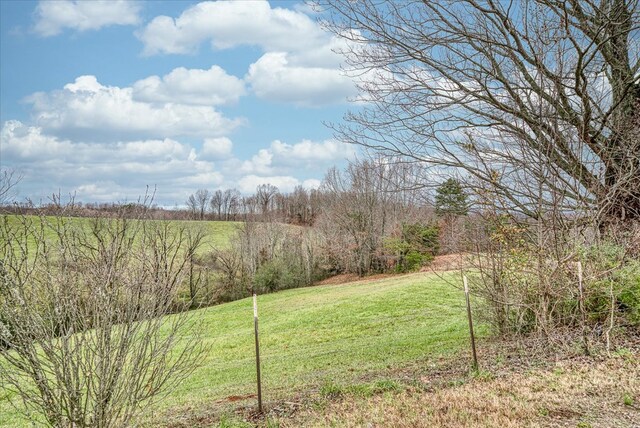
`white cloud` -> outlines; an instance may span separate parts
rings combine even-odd
[[[304,140],[293,145],[281,142],[280,140],[276,140],[271,143],[270,149],[279,159],[289,161],[294,163],[305,162],[323,163],[327,162],[332,163],[336,161],[342,160],[354,157],[354,147],[334,140],[326,140],[322,142],[314,142],[310,140]]]
[[[271,184],[277,187],[280,192],[292,192],[296,186],[300,184],[300,182],[297,178],[290,176],[266,176],[248,175],[241,178],[238,182],[238,189],[243,193],[248,194],[255,193],[257,185],[267,184]]]
[[[111,139],[162,138],[182,136],[213,137],[224,135],[243,123],[244,119],[228,119],[209,106],[196,106],[170,103],[160,104],[151,104],[133,100],[133,88],[100,85],[95,76],[79,76],[74,83],[65,85],[63,90],[59,90],[48,93],[36,93],[26,99],[33,107],[32,112],[35,123],[45,130],[58,136],[81,138],[87,140]]]
[[[284,143],[279,140],[274,140],[267,149],[262,149],[250,159],[243,162],[240,168],[241,172],[266,175],[285,172],[291,169],[319,170],[323,173],[326,168],[342,161],[355,157],[355,147],[333,140],[326,140],[322,142],[315,142],[307,139],[295,144]]]
[[[153,76],[137,81],[133,86],[133,100],[138,101],[157,103],[175,103],[199,105],[217,105],[233,103],[237,102],[240,97],[246,93],[243,81],[236,77],[228,74],[221,67],[214,65],[209,70],[177,68],[161,78],[157,76]]]
[[[222,184],[223,176],[215,167],[214,163],[199,158],[192,147],[172,139],[129,141],[120,141],[108,143],[93,143],[79,142],[48,135],[39,127],[26,125],[18,121],[6,121],[0,131],[0,145],[3,164],[20,170],[25,177],[21,185],[30,188],[28,196],[36,198],[49,195],[59,189],[71,193],[77,192],[79,201],[117,201],[127,197],[136,197],[144,192],[146,186],[157,186],[165,203],[183,202],[198,187],[215,187]]]
[[[330,140],[319,142],[304,140],[295,144],[287,144],[275,139],[268,148],[261,149],[247,161],[232,157],[233,144],[228,137],[204,138],[201,148],[171,138],[97,142],[58,137],[47,133],[42,127],[28,125],[16,120],[6,121],[0,131],[0,156],[4,165],[21,171],[25,177],[21,185],[24,190],[21,195],[40,200],[59,190],[64,194],[76,193],[78,201],[113,201],[134,200],[145,192],[147,186],[158,189],[156,200],[160,205],[182,204],[197,188],[237,188],[244,193],[253,193],[257,185],[271,183],[284,192],[291,192],[298,184],[308,188],[317,188],[327,167],[353,156],[353,149],[349,146]]]
[[[339,69],[330,68],[295,66],[290,64],[286,52],[272,52],[264,55],[256,62],[251,64],[246,79],[255,93],[258,97],[280,102],[291,103],[302,106],[314,106],[345,102],[349,96],[356,96],[357,90],[351,78],[345,76]]]
[[[40,1],[35,12],[36,20],[33,29],[37,34],[46,37],[59,34],[65,29],[70,29],[78,31],[96,30],[111,25],[134,25],[139,23],[139,12],[141,4],[139,2],[118,0],[99,0],[85,1],[58,0],[56,1]]]
[[[3,155],[10,159],[35,162],[57,158],[62,158],[69,162],[109,163],[130,162],[165,161],[169,162],[175,159],[183,159],[188,160],[191,156],[192,148],[172,139],[132,141],[105,143],[94,143],[76,142],[66,139],[60,139],[54,136],[46,135],[40,127],[29,126],[15,120],[10,120],[5,123],[0,133]]]
[[[258,185],[267,184],[271,184],[277,187],[280,192],[285,193],[291,192],[299,185],[307,189],[315,189],[319,188],[321,184],[321,180],[317,179],[308,179],[301,181],[293,176],[277,175],[266,176],[248,175],[241,178],[238,182],[238,190],[246,194],[251,194],[255,192]]]
[[[209,41],[215,49],[224,49],[242,45],[256,45],[267,51],[304,51],[322,45],[328,37],[309,16],[301,12],[282,8],[272,8],[267,1],[235,2],[217,1],[219,2],[202,2],[186,9],[179,17],[157,16],[137,35],[144,44],[144,54],[151,55],[160,53],[175,54],[193,53],[203,41]]]
[[[344,74],[340,69],[343,59],[339,52],[350,48],[346,39],[333,36],[323,30],[317,22],[308,15],[308,10],[301,8],[291,9],[272,7],[265,1],[241,2],[219,2],[203,2],[188,8],[179,17],[158,16],[136,34],[144,44],[144,53],[148,55],[159,54],[181,54],[194,53],[204,41],[209,41],[213,49],[227,49],[243,45],[256,46],[265,54],[250,66],[245,80],[258,97],[278,102],[290,103],[300,106],[318,106],[344,102],[358,93],[352,79]],[[150,82],[154,88],[160,78]]]
[[[208,138],[204,140],[201,155],[202,158],[207,159],[221,159],[230,157],[232,153],[233,145],[232,141],[226,137],[222,137],[218,138]]]
[[[303,181],[302,186],[307,189],[317,189],[321,186],[322,182],[321,180],[317,179],[308,179]]]
[[[272,163],[273,159],[273,154],[270,150],[266,149],[260,149],[256,155],[255,155],[249,160],[244,161],[240,169],[243,172],[248,173],[269,174],[273,173]]]

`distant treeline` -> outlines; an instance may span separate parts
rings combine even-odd
[[[129,212],[131,218],[136,218],[143,209],[148,215],[144,218],[162,220],[186,220],[191,219],[191,215],[189,211],[185,209],[168,209],[154,205],[148,206],[142,203],[126,203],[126,204],[114,202],[104,203],[86,203],[74,201],[66,204],[62,204],[54,202],[38,205],[28,202],[7,204],[0,206],[0,214],[32,215],[49,215],[53,216],[62,215],[72,217],[86,217],[90,218],[99,217],[120,217],[124,214],[125,218]]]

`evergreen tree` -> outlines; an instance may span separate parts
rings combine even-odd
[[[449,178],[438,186],[436,190],[435,203],[435,211],[438,216],[462,216],[467,215],[468,209],[467,196],[458,180],[453,178]]]

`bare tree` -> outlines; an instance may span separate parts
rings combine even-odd
[[[126,219],[123,210],[117,218],[96,218],[83,222],[63,216],[64,209],[56,216],[21,216],[2,219],[0,226],[0,343],[11,350],[0,353],[0,383],[22,401],[23,406],[15,405],[33,422],[58,427],[127,427],[135,416],[187,376],[197,364],[201,346],[195,325],[187,313],[165,316],[177,309],[175,302],[178,288],[185,278],[190,254],[184,230],[171,227],[167,222],[145,221],[145,209],[140,209],[136,219]]]
[[[211,195],[210,203],[212,211],[216,216],[216,220],[221,220],[223,211],[224,203],[223,198],[224,198],[222,190],[218,189]]]
[[[280,192],[276,186],[269,184],[263,184],[256,187],[256,197],[258,205],[260,209],[260,213],[264,216],[268,214],[275,200],[276,195]]]
[[[240,201],[241,196],[239,191],[235,189],[226,189],[223,194],[222,198],[223,204],[224,220],[228,221],[235,218],[238,213],[239,209]]]
[[[5,168],[1,168],[0,171],[0,206],[7,204],[13,196],[12,193],[14,188],[20,182],[21,178],[14,170]]]
[[[422,189],[408,187],[406,181],[408,171],[406,165],[394,159],[377,157],[352,163],[342,172],[333,167],[326,175],[321,188],[325,195],[323,211],[316,225],[325,233],[329,252],[337,259],[341,259],[342,269],[362,275],[387,268],[381,257],[384,237],[397,228],[402,221],[415,221],[411,218],[419,214],[420,208],[411,202],[418,200]]]
[[[210,204],[210,192],[205,189],[199,189],[194,194],[190,195],[186,203],[190,211],[194,216],[200,220],[203,220]]]
[[[357,72],[365,107],[346,116],[348,124],[335,126],[341,139],[390,154],[409,157],[440,168],[460,169],[470,185],[479,192],[492,191],[501,203],[532,218],[540,217],[540,194],[545,205],[554,205],[561,210],[594,209],[602,221],[640,219],[640,85],[639,0],[496,0],[430,1],[321,0],[319,5],[331,13],[330,28],[346,42],[343,51],[353,72]]]

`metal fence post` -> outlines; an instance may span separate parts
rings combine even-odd
[[[258,318],[257,296],[254,289],[253,298],[254,322],[255,344],[256,361],[257,381],[258,408],[258,409],[261,414],[263,411],[262,401],[261,380],[260,362],[259,341]]]
[[[463,275],[464,290],[465,294],[468,320],[470,335],[471,346],[472,350],[473,364],[473,369],[478,371],[478,365],[476,349],[472,317],[470,301],[468,282],[466,275]]]

